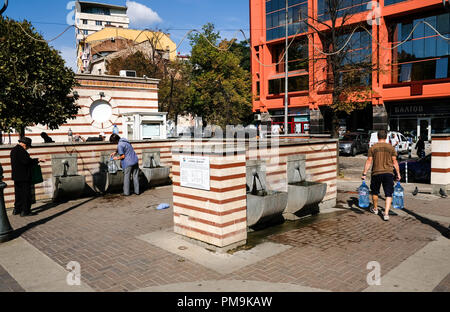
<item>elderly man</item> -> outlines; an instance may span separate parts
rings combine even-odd
[[[362,177],[364,181],[366,178],[366,174],[372,165],[371,189],[373,202],[373,207],[370,209],[373,214],[378,214],[378,196],[380,192],[381,184],[385,193],[386,201],[385,211],[383,217],[385,221],[389,221],[389,211],[392,203],[394,188],[394,177],[393,170],[395,167],[397,174],[397,179],[401,180],[400,172],[397,160],[397,154],[394,148],[391,144],[385,142],[387,137],[387,131],[383,130],[378,131],[378,142],[369,149],[368,156]]]
[[[32,186],[32,172],[33,166],[37,165],[40,162],[45,162],[45,160],[40,161],[37,159],[32,159],[27,151],[31,147],[32,141],[30,138],[24,137],[19,140],[19,144],[12,149],[10,154],[12,170],[12,180],[14,181],[15,193],[15,206],[13,212],[14,216],[19,214],[23,217],[35,215],[31,212],[32,198],[31,188]]]

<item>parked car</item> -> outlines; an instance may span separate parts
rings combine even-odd
[[[398,142],[399,142],[398,146],[398,150],[399,154],[409,153],[408,152],[411,147],[411,144],[409,140],[402,134],[398,132],[392,131],[388,133],[386,143],[389,143],[389,139],[393,133],[395,135]],[[371,135],[369,144],[369,148],[371,147],[378,142],[378,132],[373,132]]]
[[[369,137],[370,136],[366,133],[355,132],[345,133],[341,139],[340,137],[339,148],[339,152],[342,154],[349,154],[353,156],[359,153],[363,153],[368,151]]]
[[[406,182],[406,162],[408,165],[408,182],[419,182],[430,183],[431,179],[431,154],[421,159],[413,160],[408,160],[400,162],[399,165],[400,173],[402,177],[401,181]]]

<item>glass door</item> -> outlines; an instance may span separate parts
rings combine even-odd
[[[418,121],[418,126],[417,131],[418,135],[422,136],[422,138],[426,141],[430,141],[431,139],[431,118],[419,118]]]

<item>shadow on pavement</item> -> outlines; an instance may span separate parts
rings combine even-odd
[[[431,220],[405,208],[404,207],[403,211],[414,217],[423,224],[429,225],[430,226],[436,230],[441,233],[441,235],[445,237],[450,239],[450,228],[446,228],[446,227],[441,225],[439,222]]]
[[[19,237],[26,232],[35,227],[46,223],[73,210],[97,198],[95,197],[91,198],[73,206],[53,215],[37,221],[32,222],[21,228],[14,230],[13,236],[13,240]],[[40,206],[32,212],[40,212],[53,208],[57,206],[58,205],[52,203],[42,206],[42,211]]]
[[[357,198],[353,197],[351,197],[347,202],[347,203],[350,208],[350,210],[358,214],[364,214],[369,211],[369,208],[360,208],[358,204],[359,202]]]

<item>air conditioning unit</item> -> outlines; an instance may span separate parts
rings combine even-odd
[[[121,70],[119,73],[120,76],[123,77],[137,77],[137,75],[136,71],[126,70]]]

